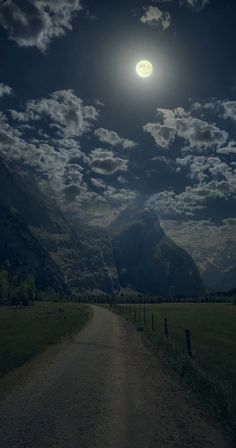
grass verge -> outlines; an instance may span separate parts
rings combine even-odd
[[[161,349],[166,355],[168,363],[180,376],[200,397],[204,398],[205,403],[231,431],[235,438],[236,432],[236,312],[236,307],[229,304],[165,304],[161,305],[131,306],[121,307],[120,313],[135,324],[138,330],[143,332],[145,337],[156,351]],[[191,329],[193,357],[191,358],[186,354],[185,329]],[[167,319],[169,337],[165,338],[164,325],[164,319]]]
[[[66,336],[71,336],[80,330],[87,322],[91,315],[91,309],[83,305],[67,303],[54,303],[38,302],[31,306],[22,308],[16,308],[0,306],[0,377],[1,377],[21,366],[35,356],[42,352],[49,346],[60,342]]]

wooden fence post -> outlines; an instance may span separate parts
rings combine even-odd
[[[144,314],[144,327],[146,327],[146,310],[145,306],[143,310]]]
[[[139,315],[139,323],[141,320],[141,310],[140,305],[138,309]]]
[[[164,329],[165,337],[168,338],[169,336],[168,325],[168,321],[166,317],[164,320]]]
[[[151,326],[153,332],[154,330],[154,325],[155,327],[154,320],[154,315],[152,312],[152,325]]]
[[[192,353],[191,335],[191,333],[189,329],[186,329],[185,332],[186,348],[188,356],[191,357],[193,356]]]

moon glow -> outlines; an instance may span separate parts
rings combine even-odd
[[[151,76],[153,73],[153,66],[151,62],[147,60],[141,60],[143,61],[139,61],[136,66],[136,71],[137,75],[143,78],[147,78]]]

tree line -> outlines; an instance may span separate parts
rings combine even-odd
[[[12,280],[9,275],[6,271],[0,271],[0,305],[23,306],[27,306],[36,301],[46,300],[51,301],[57,301],[61,299],[60,293],[57,292],[52,288],[47,289],[49,290],[43,291],[36,288],[34,275],[30,275],[27,279],[22,281],[18,279]]]

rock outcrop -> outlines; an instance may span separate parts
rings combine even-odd
[[[81,219],[73,219],[64,215],[56,203],[51,201],[43,195],[33,180],[18,174],[15,166],[0,158],[0,223],[1,241],[0,270],[7,270],[10,274],[23,280],[33,273],[37,285],[41,289],[52,287],[57,290],[68,290],[76,292],[101,291],[111,294],[118,293],[121,287],[127,287],[146,294],[159,294],[167,296],[178,295],[198,295],[205,291],[195,264],[190,256],[167,238],[154,211],[133,208],[123,212],[110,228],[106,229],[91,228]]]
[[[146,294],[157,294],[166,296],[191,295],[199,295],[204,293],[204,287],[198,271],[195,264],[189,254],[178,246],[166,236],[160,225],[158,218],[154,210],[150,210],[146,209],[142,210],[134,208],[125,212],[112,226],[114,254],[115,261],[119,274],[120,283],[122,287],[128,287]]]

